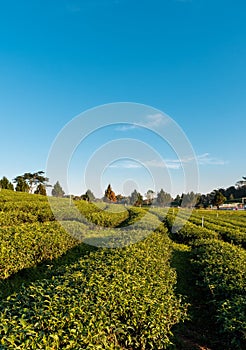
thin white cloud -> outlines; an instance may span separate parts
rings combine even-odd
[[[141,164],[143,165],[134,162],[126,161],[120,161],[116,163],[110,165],[109,168],[120,169],[137,169],[145,166],[148,167],[158,168],[162,168],[179,169],[181,166],[181,164],[178,160],[176,163],[176,160],[166,162],[165,160],[158,160],[154,159],[145,162]]]
[[[179,163],[181,162],[176,162],[176,160],[171,161],[169,160],[160,160],[152,159],[154,160],[147,161],[143,164],[148,167],[159,168],[177,169],[179,169],[181,165]]]
[[[147,115],[142,122],[134,124],[124,124],[116,127],[116,131],[121,131],[123,132],[136,129],[140,127],[151,128],[157,128],[163,126],[167,124],[169,120],[165,116],[160,113],[155,113],[157,114]]]
[[[135,162],[124,160],[123,161],[119,161],[114,163],[109,166],[109,168],[122,169],[120,168],[130,169],[134,169],[141,168],[141,165]]]
[[[153,160],[146,161],[144,164],[145,166],[150,167],[161,168],[165,168],[166,166],[165,162],[164,160],[160,160],[152,159]]]
[[[201,155],[199,155],[197,156],[197,160],[199,165],[224,165],[228,163],[228,161],[223,160],[213,157],[211,157],[209,153],[205,153]]]
[[[146,116],[145,120],[141,125],[145,127],[151,127],[149,128],[156,127],[160,127],[166,125],[168,123],[168,119],[160,113],[155,114]]]
[[[209,153],[204,153],[206,154],[198,155],[195,157],[189,157],[181,159],[163,159],[162,161],[152,160],[145,162],[145,165],[151,167],[163,168],[165,167],[169,169],[173,169],[176,170],[182,168],[182,164],[187,164],[196,160],[198,165],[224,165],[228,163],[229,162],[213,157],[211,157]]]
[[[131,124],[124,124],[126,125],[118,126],[117,126],[115,130],[118,131],[123,131],[121,132],[132,130],[137,128],[137,125]]]
[[[135,169],[140,168],[144,166],[151,168],[165,168],[174,170],[178,170],[181,169],[184,164],[188,164],[188,163],[196,161],[198,165],[224,165],[228,163],[229,162],[213,157],[211,157],[209,153],[203,153],[205,154],[198,155],[195,157],[189,157],[181,159],[164,159],[160,160],[154,159],[148,160],[141,164],[132,161],[124,160],[116,162],[110,165],[109,168],[122,169]]]

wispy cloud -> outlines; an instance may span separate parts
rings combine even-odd
[[[210,156],[210,154],[209,153],[205,153],[201,155],[199,155],[197,156],[197,160],[199,165],[224,165],[228,163],[228,161],[227,161]]]
[[[123,125],[117,126],[115,130],[117,131],[121,131],[123,132],[131,130],[136,129],[138,126],[134,124],[125,124]]]
[[[160,127],[166,125],[168,123],[168,119],[160,113],[156,113],[158,114],[154,114],[146,116],[145,121],[140,125],[147,127]]]
[[[116,127],[117,132],[118,131],[122,131],[123,132],[136,129],[140,127],[153,128],[157,128],[163,126],[167,124],[169,120],[165,116],[160,113],[155,113],[157,114],[154,114],[146,116],[142,122],[139,122],[135,124],[134,123],[130,124],[124,124]]]
[[[196,161],[198,165],[219,165],[223,166],[229,162],[210,156],[208,152],[194,157],[188,157],[181,159],[175,158],[177,159],[155,159],[147,160],[141,164],[133,161],[127,160],[122,160],[114,163],[109,166],[110,168],[125,169],[135,169],[140,168],[145,166],[149,168],[164,168],[168,169],[177,170],[181,169],[184,165]]]
[[[134,169],[141,168],[141,165],[135,162],[128,160],[123,160],[116,162],[110,165],[109,168],[122,169],[120,168],[129,169]]]
[[[182,165],[192,162],[196,161],[198,165],[223,165],[227,164],[227,161],[222,160],[215,157],[210,156],[210,154],[208,153],[203,153],[205,154],[198,155],[194,157],[188,157],[181,159],[167,159],[166,162],[168,168],[178,169],[182,167]]]
[[[179,169],[181,166],[180,161],[176,160],[164,160],[166,159],[161,160],[157,160],[153,159],[154,160],[147,161],[143,164],[148,167],[159,168],[177,169]]]

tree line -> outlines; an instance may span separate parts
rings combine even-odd
[[[118,203],[127,205],[144,206],[154,205],[159,206],[171,206],[197,208],[207,208],[211,206],[217,206],[217,208],[226,201],[228,202],[239,201],[244,197],[246,197],[246,177],[242,177],[236,184],[225,189],[222,188],[214,190],[207,194],[202,194],[191,192],[173,197],[162,189],[156,193],[152,190],[148,190],[144,198],[142,194],[135,189],[129,196],[124,196],[120,194],[115,194],[110,184],[108,186],[105,191],[103,198],[99,199],[96,198],[90,189],[80,196],[71,196],[75,200],[84,200],[90,202],[101,200],[111,203]],[[43,195],[47,196],[46,187],[53,187],[51,192],[52,196],[59,197],[66,197],[61,185],[58,180],[53,186],[49,184],[49,180],[45,175],[44,170],[32,173],[25,173],[14,178],[13,183],[4,176],[0,181],[0,189],[6,189]]]
[[[14,190],[18,192],[24,192],[38,194],[46,196],[48,192],[46,191],[47,187],[53,187],[52,191],[52,195],[58,197],[63,197],[65,194],[58,180],[54,186],[49,184],[49,178],[46,177],[44,171],[39,171],[34,173],[28,172],[30,173],[24,173],[23,175],[19,175],[13,179],[13,184],[5,175],[0,181],[0,189]],[[14,186],[15,183],[15,188]]]

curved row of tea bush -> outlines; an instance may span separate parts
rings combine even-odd
[[[192,252],[192,263],[195,269],[198,284],[206,290],[208,302],[213,303],[215,310],[217,323],[222,337],[226,340],[228,349],[246,349],[246,335],[245,331],[246,327],[246,253],[244,249],[232,245],[218,240],[200,240],[195,243]]]
[[[55,222],[36,223],[0,228],[0,279],[4,279],[21,270],[35,266],[40,263],[47,260],[52,260],[59,257],[75,246],[82,242],[98,247],[119,247],[135,243],[144,239],[150,235],[152,231],[145,229],[133,229],[129,230],[109,228],[101,229],[97,227],[91,228],[81,222],[65,220],[59,223]]]
[[[245,225],[246,221],[246,212],[243,210],[209,210],[205,209],[207,210],[197,210],[196,212],[201,214],[203,215],[207,215],[212,218],[223,220],[227,222],[242,222],[243,225]]]
[[[246,253],[244,249],[218,239],[220,236],[216,233],[205,228],[199,227],[186,221],[189,214],[187,211],[182,217],[182,213],[177,216],[172,215],[170,211],[165,220],[170,231],[170,236],[180,243],[185,243],[191,246],[191,262],[193,267],[194,277],[196,281],[196,285],[203,289],[207,298],[206,302],[213,305],[214,312],[213,312],[219,332],[221,336],[221,343],[225,344],[227,349],[244,349],[246,345],[245,328],[246,330],[246,282]],[[175,222],[177,230],[173,226]]]
[[[48,202],[47,197],[39,195],[31,195],[27,193],[20,193],[6,190],[2,190],[0,193],[0,227],[6,226],[17,225],[24,223],[29,223],[51,221],[55,219]]]
[[[72,201],[67,198],[60,198],[46,197],[39,195],[32,195],[25,193],[20,193],[4,190],[0,192],[0,226],[7,226],[18,225],[24,223],[29,223],[51,221],[57,220],[62,221],[67,220],[72,221],[72,220],[86,223],[89,225],[94,224],[99,226],[112,227],[120,225],[122,221],[126,220],[128,216],[128,211],[122,205],[118,205],[103,203],[89,203],[85,201]]]
[[[118,226],[124,221],[128,218],[128,210],[117,213],[113,213],[105,211],[97,212],[93,212],[86,215],[86,219],[90,222],[98,226],[109,227],[114,227]]]
[[[40,202],[47,203],[47,198],[46,196],[36,195],[30,195],[29,193],[23,192],[14,191],[2,189],[0,192],[0,206],[1,208],[3,204],[7,204],[12,202],[16,204],[20,204],[24,202],[28,203],[29,202],[33,202],[37,201]]]
[[[193,240],[201,238],[220,238],[224,241],[238,245],[244,248],[246,247],[246,233],[243,228],[241,231],[238,226],[234,227],[231,223],[229,225],[225,220],[224,222],[220,221],[217,225],[216,221],[215,214],[213,219],[210,219],[210,214],[205,215],[201,215],[200,211],[190,211],[181,209],[180,211],[174,210],[175,211],[170,210],[164,217],[164,221],[169,229],[171,233],[173,239],[180,243],[189,243]],[[239,215],[239,221],[243,215]],[[161,217],[161,212],[157,216]],[[203,228],[202,225],[202,220],[203,222]]]
[[[206,211],[194,210],[191,216],[191,221],[193,218],[198,218],[201,220],[203,216],[205,220],[214,224],[220,225],[224,227],[231,228],[236,229],[234,228],[239,228],[244,232],[246,232],[246,221],[244,221],[245,216],[246,218],[245,212],[237,212],[232,217],[227,210],[227,215],[220,211],[217,211],[217,215],[216,215],[210,211]]]
[[[128,208],[129,217],[125,220],[125,222],[124,223],[123,221],[121,226],[125,226],[126,227],[131,226],[138,222],[139,222],[139,220],[143,219],[147,212],[148,212],[147,209],[136,207],[132,207],[134,206]]]
[[[46,260],[51,260],[63,254],[80,242],[84,241],[93,246],[122,246],[139,241],[147,237],[160,223],[155,216],[148,214],[145,210],[141,210],[134,208],[127,210],[124,207],[112,205],[111,212],[103,211],[95,205],[90,203],[85,202],[79,203],[79,208],[85,215],[83,216],[73,204],[71,206],[69,199],[60,199],[52,198],[51,201],[60,222],[60,224],[54,221],[50,222],[18,223],[24,220],[18,216],[22,213],[35,217],[32,212],[22,211],[22,204],[24,209],[27,202],[29,206],[34,205],[34,211],[45,204],[48,208],[48,203],[41,198],[41,196],[25,194],[21,197],[18,193],[17,198],[28,198],[28,201],[24,200],[24,202],[18,201],[19,205],[17,210],[12,210],[12,202],[8,201],[8,210],[1,212],[5,219],[13,216],[13,220],[9,221],[9,225],[1,225],[0,230],[0,278],[4,279],[17,272],[23,269],[32,267]],[[129,218],[129,213],[135,220],[136,226],[132,227],[126,232],[120,230],[100,229],[100,225],[110,226],[119,224],[125,221]],[[95,217],[99,217],[100,222],[96,226]],[[86,220],[85,216],[92,218],[93,223]],[[9,200],[14,197],[9,195]],[[143,220],[138,222],[141,216]]]
[[[234,228],[236,227],[226,225],[226,223],[227,222],[223,223],[222,222],[218,224],[210,221],[206,218],[204,218],[203,224],[205,228],[207,228],[214,231],[218,233],[222,239],[226,242],[232,243],[236,245],[240,245],[245,248],[246,248],[246,233],[243,229],[239,229],[239,227]],[[193,216],[189,220],[196,225],[201,225],[201,219]]]
[[[71,235],[79,239],[82,237],[83,242],[96,247],[110,247],[112,248],[121,247],[141,241],[147,237],[158,228],[161,231],[167,234],[167,230],[159,220],[153,215],[149,214],[146,210],[138,208],[129,208],[127,211],[127,215],[125,220],[119,220],[121,212],[118,213],[118,220],[115,216],[115,221],[118,225],[115,227],[105,227],[93,224],[92,226],[86,225],[85,228],[80,229],[81,223],[73,221],[60,221]],[[103,213],[96,213],[100,219],[100,215],[102,215],[101,224],[103,221],[108,224],[112,218],[108,217],[109,222],[106,215],[106,220]],[[114,204],[115,209],[117,208]]]
[[[71,220],[82,222],[88,225],[89,227],[94,225],[98,226],[107,227],[112,227],[119,226],[123,221],[127,219],[128,215],[128,210],[124,206],[120,205],[100,203],[92,203],[81,200],[82,201],[70,201],[69,199],[65,199],[49,198],[49,202],[55,217],[57,220],[62,221],[66,220],[73,221]]]
[[[0,226],[3,227],[22,224],[25,223],[32,223],[41,222],[52,221],[56,220],[51,210],[47,207],[33,206],[29,210],[27,206],[23,211],[21,206],[21,208],[14,207],[13,210],[7,212],[1,211],[0,212]]]
[[[176,273],[170,266],[169,261],[172,251],[171,243],[167,235],[159,233],[152,233],[146,240],[122,249],[100,249],[78,260],[75,264],[60,268],[51,279],[36,281],[27,287],[23,286],[19,293],[11,295],[0,303],[0,349],[54,349],[137,349],[165,349],[171,344],[172,336],[172,326],[184,320],[187,316],[187,305],[183,303],[180,297],[175,294]]]
[[[45,260],[51,260],[60,256],[68,250],[75,246],[79,241],[70,235],[56,222],[46,222],[44,223],[24,224],[17,226],[8,227],[4,228],[0,228],[0,280],[8,277],[12,274],[24,268],[32,267]]]
[[[246,246],[246,233],[244,228],[240,229],[239,230],[239,226],[233,226],[233,224],[225,221],[222,221],[216,218],[212,218],[208,215],[202,215],[197,211],[192,212],[189,218],[187,216],[187,213],[181,210],[178,215],[182,219],[188,219],[189,221],[191,223],[198,226],[200,228],[203,223],[203,227],[213,231],[219,234],[219,237],[226,242],[232,243],[236,245],[239,245],[245,248]],[[239,222],[236,223],[239,224]]]
[[[176,216],[170,213],[168,213],[165,218],[164,221],[170,233],[170,237],[175,241],[179,243],[186,244],[190,244],[196,240],[202,238],[218,238],[218,233],[215,232],[206,228],[199,227],[196,225],[179,216]]]
[[[163,222],[164,221],[166,217],[169,212],[170,211],[174,213],[175,210],[173,209],[168,208],[164,208],[154,207],[156,208],[151,207],[149,210],[149,212],[153,214],[158,217],[159,220]]]
[[[161,224],[161,222],[157,216],[152,214],[148,209],[139,208],[135,207],[131,207],[129,208],[128,209],[129,215],[129,219],[124,222],[125,226],[129,229],[146,230],[153,231],[157,229]]]

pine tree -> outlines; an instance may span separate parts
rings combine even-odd
[[[96,198],[95,197],[93,193],[90,189],[88,189],[85,194],[84,193],[81,197],[81,199],[85,200],[89,202],[91,202],[95,201]]]
[[[62,188],[59,182],[60,181],[57,181],[54,186],[52,190],[52,196],[59,197],[63,197],[65,193]]]
[[[170,204],[172,200],[172,198],[170,194],[165,192],[162,188],[159,193],[158,191],[157,197],[157,201],[158,205],[163,206],[170,205]]]
[[[141,194],[135,189],[131,194],[130,197],[130,204],[136,206],[141,206],[143,202],[143,198]]]
[[[14,182],[16,182],[16,185],[15,190],[19,192],[29,192],[30,189],[29,186],[22,176],[19,176],[14,179]]]
[[[135,205],[138,199],[138,193],[136,189],[131,193],[130,198],[130,203],[131,205]]]
[[[4,176],[3,177],[0,181],[0,188],[3,189],[14,190],[14,187],[12,183]]]

